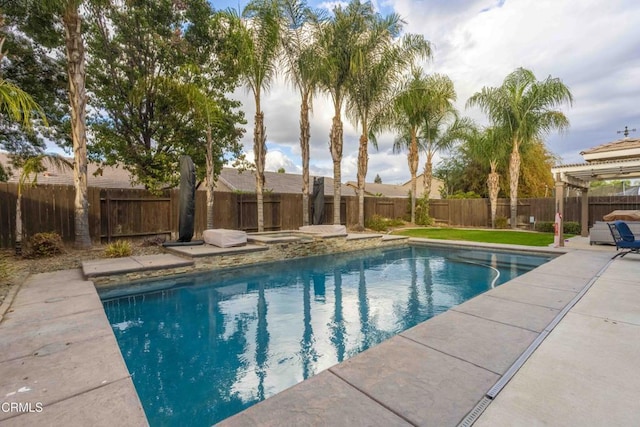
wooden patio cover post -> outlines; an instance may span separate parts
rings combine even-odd
[[[563,224],[564,220],[564,195],[565,183],[557,178],[555,183],[556,213],[560,213],[560,220],[558,226],[559,244],[560,248],[564,246]]]
[[[588,237],[589,233],[588,226],[589,211],[588,194],[588,188],[582,188],[581,197],[581,237]]]
[[[581,191],[581,236],[586,237],[589,235],[588,226],[589,216],[588,187],[585,185],[574,185],[566,182],[566,176],[565,179],[558,173],[555,178],[556,200],[556,212],[559,212],[561,216],[559,233],[560,241],[560,246],[564,246],[563,226],[564,220],[564,198],[565,188],[568,186],[579,188]]]

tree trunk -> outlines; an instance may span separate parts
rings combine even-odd
[[[210,229],[214,228],[214,189],[215,183],[213,177],[214,173],[213,156],[213,151],[212,130],[209,124],[206,131],[207,146],[206,147],[206,228]]]
[[[77,7],[73,6],[73,2],[69,2],[69,5],[65,11],[63,18],[65,33],[68,78],[72,136],[74,157],[74,177],[75,195],[74,214],[75,236],[75,246],[79,249],[87,249],[91,247],[91,240],[89,230],[88,199],[87,184],[87,153],[86,118],[85,62],[84,49],[81,31],[81,20]]]
[[[433,170],[432,160],[433,154],[428,152],[427,157],[427,161],[425,162],[425,166],[423,178],[423,197],[426,197],[427,200],[430,199],[430,195],[432,182]]]
[[[264,172],[266,153],[266,131],[263,124],[264,116],[263,112],[260,109],[260,102],[258,97],[256,100],[256,109],[254,133],[254,150],[256,169],[256,184],[258,232],[264,232],[264,216],[263,193],[264,185],[265,183]]]
[[[491,171],[487,179],[487,183],[489,195],[490,202],[491,222],[491,227],[495,230],[495,223],[497,208],[497,202],[499,190],[499,175],[496,171],[496,164],[494,160],[490,162]]]
[[[517,228],[517,198],[518,192],[519,172],[521,160],[519,150],[519,145],[517,141],[514,142],[513,148],[510,157],[509,173],[510,175],[510,203],[511,225],[512,230]]]
[[[343,125],[340,116],[340,109],[336,107],[336,113],[333,119],[330,134],[330,149],[333,161],[334,183],[334,205],[333,224],[340,225],[341,221],[340,209],[341,205],[341,164],[343,144]]]
[[[411,138],[408,156],[408,165],[410,170],[411,178],[411,223],[415,224],[416,191],[416,178],[419,160],[419,155],[418,150],[416,130],[412,128],[411,133]]]
[[[360,231],[364,229],[364,204],[365,182],[368,166],[368,142],[366,124],[363,128],[363,133],[360,138],[358,158],[357,184],[358,190],[358,228]]]
[[[21,255],[22,253],[23,226],[21,211],[21,207],[22,195],[21,190],[22,189],[18,188],[18,193],[16,203],[16,218],[15,241],[15,255]]]
[[[310,157],[309,153],[310,135],[309,110],[309,101],[310,95],[308,90],[304,91],[302,98],[300,120],[300,142],[302,162],[302,204],[303,226],[309,225],[309,179],[309,163]]]

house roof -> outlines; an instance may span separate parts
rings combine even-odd
[[[640,138],[625,138],[623,139],[603,144],[597,146],[580,152],[586,161],[598,161],[640,157]]]
[[[576,187],[588,188],[590,181],[633,178],[640,177],[640,138],[626,138],[600,145],[580,152],[586,162],[585,163],[557,165],[550,169],[556,181],[560,181]]]
[[[103,188],[121,188],[125,189],[134,188],[141,189],[145,186],[131,184],[132,176],[128,171],[120,167],[106,166],[100,168],[98,164],[88,163],[88,186]],[[223,191],[255,192],[255,176],[253,171],[246,171],[242,172],[233,168],[223,168],[216,184],[216,190]],[[273,172],[265,172],[265,189],[277,193],[287,193],[300,194],[302,190],[302,176],[294,174],[284,174]],[[62,185],[74,186],[73,177],[73,170],[65,168],[59,168],[52,164],[45,164],[47,171],[37,174],[37,184]],[[7,152],[0,152],[0,164],[12,172],[8,182],[17,184],[22,170],[11,167],[9,156]],[[333,195],[333,178],[324,177],[324,193],[328,196]],[[341,191],[343,195],[355,195],[353,188],[342,184]],[[313,189],[313,177],[310,177],[310,193]],[[67,158],[71,163],[74,159]],[[204,185],[198,188],[204,190]]]
[[[241,172],[233,168],[223,168],[218,180],[217,190],[222,191],[230,191],[255,192],[255,172],[251,170]],[[301,194],[302,190],[302,175],[272,172],[265,171],[265,189],[275,193],[280,193]],[[328,177],[324,177],[324,192],[325,196],[333,196],[333,179]],[[341,195],[353,195],[353,189],[343,184],[341,188]],[[313,176],[311,176],[309,186],[310,194],[313,190]]]
[[[143,189],[144,185],[131,185],[132,176],[128,171],[120,167],[105,166],[100,169],[98,164],[88,163],[88,186],[102,188]],[[235,191],[251,193],[255,191],[255,172],[250,170],[242,172],[233,168],[223,168],[216,184],[216,190],[231,192]],[[274,193],[302,194],[302,176],[296,174],[265,172],[265,189]],[[73,178],[73,170],[67,169],[61,169],[52,164],[46,164],[47,171],[38,174],[37,179],[38,184],[61,185],[74,185]],[[402,186],[370,183],[366,183],[366,191],[372,195],[381,194],[386,197],[407,197],[407,192]],[[21,170],[11,167],[8,153],[0,152],[0,164],[13,170],[9,182],[14,183],[18,182]],[[341,185],[341,195],[354,196],[356,184],[351,182]],[[324,177],[324,196],[333,196],[333,178]],[[313,176],[310,176],[310,194],[313,190]],[[200,186],[198,190],[204,190],[206,186]],[[71,163],[74,159],[67,158]]]
[[[88,163],[87,184],[89,187],[112,188],[136,188],[140,189],[145,187],[143,185],[131,185],[131,174],[122,168],[107,166],[101,168],[101,173],[97,173],[100,169],[98,164]],[[73,170],[66,168],[59,168],[53,164],[44,163],[48,170],[37,175],[37,180],[38,184],[58,185],[74,185],[73,174]],[[21,169],[13,168],[10,164],[9,154],[5,152],[0,152],[0,162],[5,169],[9,168],[12,170],[12,174],[8,182],[14,183],[18,183],[21,172]],[[73,159],[67,158],[72,163]]]
[[[407,189],[401,185],[381,184],[375,183],[371,183],[365,182],[365,194],[374,196],[378,196],[394,198],[407,198],[408,194]],[[348,181],[346,185],[353,189],[357,189],[357,182],[353,181]]]

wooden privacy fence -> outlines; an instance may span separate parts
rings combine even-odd
[[[445,200],[430,200],[430,214],[437,222],[452,226],[471,227],[485,227],[490,226],[490,204],[488,199],[445,199]],[[598,196],[588,198],[589,206],[589,228],[596,221],[601,221],[603,216],[614,210],[640,210],[640,196]],[[532,198],[518,200],[518,224],[523,225],[529,224],[532,218],[535,222],[546,221],[555,221],[555,198]],[[564,202],[564,221],[570,221],[581,222],[581,197],[567,197]],[[510,218],[510,199],[498,199],[496,217]]]
[[[88,191],[90,235],[94,243],[103,243],[118,239],[133,239],[160,235],[173,239],[177,238],[179,199],[178,189],[166,191],[159,195],[154,195],[145,190],[133,189],[105,189],[90,187]],[[65,242],[73,242],[75,233],[74,214],[75,189],[70,186],[43,185],[36,187],[24,187],[22,199],[23,240],[27,241],[34,233],[54,231],[61,235]],[[257,231],[257,203],[255,194],[243,193],[216,192],[214,198],[214,227],[219,228],[237,229],[247,231]],[[265,230],[285,230],[296,229],[302,225],[302,194],[264,193],[264,220]],[[10,248],[15,244],[15,233],[17,185],[10,183],[0,183],[0,248]],[[408,200],[367,197],[365,201],[365,220],[374,214],[393,218],[405,216]],[[352,225],[358,223],[357,198],[343,195],[341,203],[341,217],[343,224]],[[195,235],[200,237],[206,226],[206,192],[196,191]],[[323,224],[333,224],[333,198],[326,197]]]
[[[175,239],[178,227],[178,190],[166,191],[160,195],[153,195],[146,190],[128,189],[103,189],[90,187],[88,191],[90,235],[94,243],[102,243],[123,238],[131,239],[159,235]],[[22,206],[24,241],[35,233],[55,231],[67,242],[74,241],[74,204],[75,192],[72,186],[43,186],[23,188]],[[257,232],[256,194],[216,192],[214,202],[214,227]],[[430,200],[430,213],[436,222],[452,226],[487,227],[490,223],[489,202],[485,199]],[[264,193],[264,210],[265,230],[285,230],[296,229],[302,225],[302,194]],[[0,183],[0,247],[7,248],[14,246],[17,191],[16,184]],[[405,198],[365,197],[365,221],[375,215],[391,218],[408,218],[409,201]],[[615,209],[640,209],[640,196],[589,197],[589,212],[590,224]],[[537,199],[522,199],[518,201],[518,219],[521,224],[528,224],[531,216],[537,221],[553,221],[555,213],[555,200],[551,198]],[[341,221],[349,227],[358,223],[358,199],[353,196],[343,196],[341,202]],[[204,191],[196,191],[195,235],[200,236],[206,227],[206,195]],[[565,200],[565,221],[580,221],[581,204],[580,198],[572,197]],[[333,198],[326,197],[323,224],[333,223]],[[510,212],[508,199],[499,199],[497,216],[507,218]]]

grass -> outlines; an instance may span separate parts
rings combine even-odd
[[[406,236],[435,239],[469,241],[476,242],[509,244],[531,246],[547,246],[553,243],[554,239],[553,233],[528,232],[505,230],[482,230],[468,229],[446,228],[418,228],[402,230],[392,233]],[[571,237],[569,234],[564,237]]]

